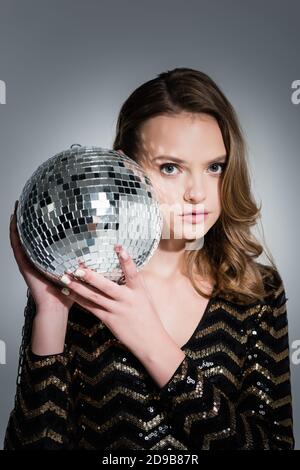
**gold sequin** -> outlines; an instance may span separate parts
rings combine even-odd
[[[271,298],[271,303],[258,302],[248,307],[217,299],[210,304],[209,313],[197,329],[185,352],[185,357],[167,383],[161,390],[147,371],[147,365],[139,361],[109,330],[103,322],[85,320],[85,310],[80,308],[81,314],[77,316],[75,306],[69,319],[64,353],[40,358],[32,354],[27,347],[21,384],[17,396],[16,407],[12,414],[6,436],[6,447],[13,447],[17,441],[25,446],[36,445],[45,438],[51,442],[50,447],[63,448],[76,435],[75,449],[99,449],[106,441],[106,450],[127,449],[171,450],[212,449],[217,442],[219,447],[230,442],[235,449],[254,449],[293,448],[293,440],[289,366],[288,359],[288,328],[285,320],[286,306],[279,294],[283,292],[280,286]],[[49,426],[37,432],[37,426],[44,426],[43,422],[49,422]],[[276,366],[281,360],[279,376],[276,371]],[[122,436],[114,431],[123,430]]]

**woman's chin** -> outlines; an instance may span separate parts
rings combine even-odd
[[[187,228],[183,228],[183,230],[182,231],[177,233],[176,235],[186,241],[194,241],[203,238],[205,233],[204,227],[197,226],[197,228],[190,228],[192,229]]]

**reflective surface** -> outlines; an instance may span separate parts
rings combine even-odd
[[[120,281],[123,275],[114,246],[117,242],[123,246],[136,263],[138,270],[149,260],[157,247],[161,236],[162,226],[162,217],[152,184],[141,166],[125,155],[113,150],[96,147],[84,147],[72,145],[70,149],[57,154],[43,163],[26,183],[21,194],[17,211],[17,225],[21,241],[27,254],[39,270],[56,280],[66,271],[74,273],[80,261],[89,268],[100,272],[111,280]]]

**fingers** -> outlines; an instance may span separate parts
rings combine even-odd
[[[30,260],[27,256],[22,245],[19,235],[17,227],[16,212],[18,204],[16,200],[14,213],[12,214],[10,222],[10,231],[9,235],[10,239],[10,243],[17,263],[22,273],[26,269],[32,270],[32,265]]]
[[[10,232],[17,233],[16,215],[17,208],[18,204],[18,201],[15,202],[14,211],[10,218]]]
[[[17,215],[13,214],[10,224],[10,239],[12,247],[15,251],[16,248],[18,248],[22,249],[22,247],[18,232],[16,220],[16,216]]]
[[[70,290],[68,284],[68,287],[62,288],[61,292],[75,302],[80,305],[84,308],[92,313],[103,321],[106,322],[109,317],[108,318],[109,312],[104,308],[102,308],[97,304],[76,292],[73,291],[75,290]]]
[[[18,199],[16,202],[15,200],[14,211],[11,215],[10,218],[10,227],[11,225],[14,219],[15,221],[16,219],[16,215],[18,204]]]
[[[115,250],[118,255],[120,263],[120,265],[125,276],[127,286],[132,286],[139,281],[139,274],[135,263],[133,260],[121,245],[115,245]]]
[[[122,295],[122,291],[121,287],[114,282],[106,278],[100,273],[98,273],[81,265],[80,268],[75,271],[74,275],[91,286],[97,290],[101,291],[102,294],[107,295],[110,300],[114,299],[115,300],[119,300]]]
[[[17,229],[16,219],[16,215],[14,213],[13,215],[10,224],[10,243],[17,261],[21,260],[24,257],[21,251],[22,249],[21,243],[19,237]]]
[[[91,286],[71,278],[70,276],[64,275],[61,278],[61,280],[71,292],[78,295],[86,300],[91,302],[98,307],[104,307],[108,312],[114,309],[115,304],[114,300],[105,296],[97,289],[95,289]]]

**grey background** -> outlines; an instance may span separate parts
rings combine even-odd
[[[300,106],[291,103],[291,83],[300,78],[299,58],[300,32],[299,23],[300,1],[184,0],[72,0],[0,0],[0,77],[7,85],[6,104],[0,105],[1,165],[0,169],[1,229],[1,292],[0,337],[6,344],[7,363],[0,366],[0,446],[2,444],[9,413],[13,405],[18,354],[26,295],[26,286],[18,270],[10,248],[8,233],[9,216],[25,182],[41,162],[74,143],[112,147],[116,121],[121,104],[136,87],[163,71],[182,66],[199,69],[210,75],[222,89],[235,107],[247,137],[254,194],[263,204],[262,219],[266,241],[274,256],[285,284],[288,301],[289,327],[291,354],[293,342],[300,339],[300,323],[298,303],[299,283],[298,277],[299,255],[298,247],[299,217],[299,138]],[[300,449],[300,399],[298,395],[300,365],[292,364],[292,379],[296,448]]]

